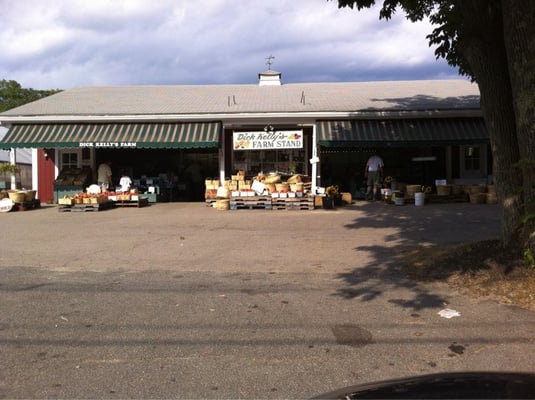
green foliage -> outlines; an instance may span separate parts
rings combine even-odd
[[[18,82],[11,80],[10,81],[4,80],[0,80],[0,112],[2,112],[40,99],[51,95],[60,92],[60,90],[38,90],[22,88]]]
[[[531,269],[535,269],[535,257],[531,249],[526,249],[528,250],[525,250],[523,255],[525,267]]]
[[[336,185],[331,185],[326,188],[325,193],[327,196],[332,197],[337,196],[339,193],[339,187]]]
[[[14,173],[18,171],[18,169],[16,165],[8,164],[0,164],[0,173]]]

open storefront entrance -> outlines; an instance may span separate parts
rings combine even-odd
[[[47,186],[54,187],[56,200],[59,195],[78,190],[84,190],[87,184],[97,183],[97,169],[101,162],[108,161],[112,163],[112,186],[118,183],[122,173],[128,174],[142,190],[149,192],[155,201],[203,200],[202,183],[205,175],[217,175],[218,167],[218,153],[220,145],[221,122],[215,121],[206,122],[187,122],[75,123],[33,124],[12,125],[2,143],[2,147],[15,148],[29,148],[46,149],[43,153],[43,158],[55,160],[55,168],[58,180],[40,183],[38,190],[44,193]],[[64,189],[60,194],[55,188],[59,183]],[[69,179],[61,179],[64,171],[73,173],[65,174]]]

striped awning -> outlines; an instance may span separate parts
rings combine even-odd
[[[317,127],[318,138],[320,146],[332,147],[404,146],[408,145],[429,144],[443,145],[447,144],[482,143],[489,141],[489,136],[482,118],[454,118],[440,119],[428,118],[423,119],[367,120],[341,120],[319,121]]]
[[[94,123],[72,124],[67,123],[55,124],[28,124],[12,125],[0,143],[0,148],[77,148],[81,147],[90,148],[210,148],[219,147],[219,142],[222,126],[221,122],[193,122],[191,123]]]

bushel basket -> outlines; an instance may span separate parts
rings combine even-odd
[[[8,191],[8,194],[11,201],[15,203],[21,203],[25,201],[25,192],[21,191]]]

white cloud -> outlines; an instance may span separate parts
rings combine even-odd
[[[210,83],[254,83],[258,72],[266,69],[265,57],[272,53],[275,57],[272,68],[282,72],[284,81],[337,81],[350,80],[426,78],[455,76],[457,72],[442,61],[436,62],[425,36],[432,30],[428,23],[411,24],[400,15],[389,21],[379,21],[377,9],[358,12],[350,9],[338,9],[336,1],[314,0],[250,0],[246,2],[227,0],[91,0],[27,0],[9,3],[1,17],[0,41],[3,45],[0,67],[0,79],[17,80],[22,86],[46,89],[91,85]]]

